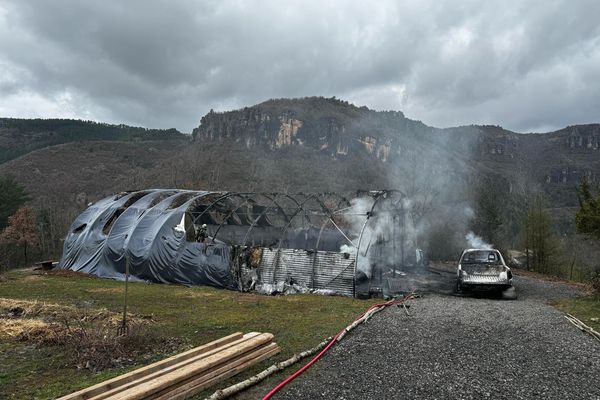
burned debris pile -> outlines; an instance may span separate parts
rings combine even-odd
[[[205,285],[242,291],[253,290],[264,293],[307,292],[353,296],[365,296],[374,291],[384,291],[387,281],[407,270],[418,268],[422,261],[413,232],[411,215],[404,197],[400,191],[366,191],[345,195],[334,193],[305,194],[217,192],[161,189],[119,193],[98,201],[76,218],[68,233],[59,267],[109,278],[125,279],[126,263],[129,263],[130,279],[156,282],[192,285]]]

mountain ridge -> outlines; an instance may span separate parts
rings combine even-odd
[[[0,163],[14,159],[38,149],[70,142],[96,140],[101,141],[106,140],[111,141],[115,140],[130,141],[163,140],[184,140],[188,137],[174,128],[166,129],[152,129],[130,126],[123,124],[111,124],[99,122],[73,119],[42,119],[0,118]]]
[[[600,124],[571,125],[555,131],[543,133],[521,133],[510,131],[495,125],[470,125],[447,128],[430,127],[421,122],[406,118],[402,112],[390,111],[375,111],[333,98],[309,97],[297,99],[275,99],[233,111],[217,112],[211,111],[203,117],[199,126],[192,131],[193,140],[198,143],[210,141],[231,140],[244,144],[247,148],[256,147],[269,151],[279,150],[285,147],[303,146],[334,157],[345,157],[351,151],[367,153],[384,162],[391,158],[402,157],[408,152],[430,145],[442,146],[449,151],[464,155],[479,168],[502,165],[528,169],[532,181],[541,184],[577,184],[584,175],[592,181],[597,181],[600,174],[600,164],[597,155],[600,145]]]
[[[273,99],[251,106],[224,112],[211,111],[202,117],[200,124],[190,136],[175,130],[157,130],[74,120],[32,120],[0,118],[0,155],[15,149],[18,153],[9,164],[0,157],[0,173],[25,174],[22,180],[36,182],[28,177],[44,157],[55,157],[50,150],[56,144],[75,143],[60,151],[64,159],[71,159],[67,152],[77,152],[77,142],[91,141],[106,142],[124,141],[138,144],[124,147],[119,157],[140,158],[140,164],[120,163],[124,170],[119,174],[127,174],[127,168],[150,175],[138,182],[150,182],[159,169],[177,168],[177,179],[162,179],[161,184],[207,185],[207,181],[216,182],[211,168],[218,164],[223,174],[231,179],[229,187],[268,187],[267,184],[246,183],[247,176],[238,176],[221,161],[234,157],[247,157],[246,162],[256,164],[265,157],[286,171],[284,158],[305,157],[315,151],[312,168],[331,168],[331,164],[318,157],[326,156],[333,162],[346,158],[351,166],[354,156],[364,160],[373,159],[382,164],[371,171],[363,160],[364,175],[379,174],[386,164],[396,166],[386,187],[395,187],[404,170],[416,161],[424,168],[431,168],[425,164],[435,164],[429,172],[434,175],[444,173],[443,169],[457,169],[451,179],[460,179],[474,172],[502,175],[510,185],[516,185],[522,180],[540,187],[549,195],[550,206],[573,207],[576,203],[575,187],[583,176],[597,182],[600,175],[600,160],[597,153],[600,140],[600,124],[573,125],[548,133],[523,133],[513,132],[496,125],[470,125],[446,128],[436,128],[408,118],[401,111],[376,111],[334,98],[309,97],[296,99]],[[75,168],[90,168],[85,165],[68,165],[61,160],[53,160],[54,167],[63,169],[66,175]],[[265,178],[266,169],[259,165],[251,181],[258,182]],[[146,146],[153,146],[159,152],[153,157],[140,156]],[[237,143],[236,156],[218,143]],[[25,132],[27,141],[23,147],[19,141],[19,132]],[[22,158],[32,150],[42,151],[34,157]],[[102,159],[102,163],[111,163],[108,152]],[[310,188],[311,182],[307,180],[301,190]],[[281,154],[266,157],[264,151]],[[253,151],[246,156],[243,149]],[[29,190],[39,190],[32,184]]]

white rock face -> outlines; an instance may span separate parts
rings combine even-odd
[[[291,145],[300,128],[301,128],[303,124],[302,121],[288,117],[281,116],[279,119],[281,123],[278,135],[275,143],[275,147],[278,148]]]

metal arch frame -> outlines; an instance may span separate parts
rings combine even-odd
[[[284,236],[296,215],[301,211],[306,211],[303,206],[310,200],[315,198],[319,195],[313,194],[311,195],[303,195],[305,197],[301,203],[295,202],[299,205],[296,210],[289,220],[287,224],[283,229],[280,238],[273,262],[273,279],[272,283],[274,283],[276,269],[277,269],[280,251],[281,249]]]
[[[316,196],[318,202],[326,213],[328,217],[321,226],[313,254],[313,258],[311,268],[311,285],[314,290],[315,272],[315,268],[318,252],[318,250],[323,231],[329,222],[333,223],[333,224],[342,234],[350,244],[354,245],[346,235],[341,230],[335,223],[332,218],[335,211],[331,212],[319,198],[319,195]],[[355,267],[354,276],[356,273],[356,269]],[[354,285],[354,278],[353,276],[353,287]],[[354,287],[353,289],[353,298],[354,296]],[[328,194],[320,194],[324,196]],[[338,206],[340,203],[338,201]]]
[[[310,194],[299,193],[295,196],[290,194],[284,193],[240,192],[228,192],[208,191],[201,196],[195,198],[205,197],[210,195],[221,194],[221,196],[214,200],[199,214],[193,213],[193,223],[197,224],[199,220],[203,216],[224,200],[233,197],[242,197],[248,201],[252,200],[254,196],[263,196],[274,203],[288,222],[292,219],[285,210],[288,210],[280,205],[277,199],[284,197],[294,202],[297,207],[294,210],[294,218],[297,214],[296,209],[302,206],[306,203],[306,199],[316,199],[324,212],[328,215],[334,214],[336,210],[332,210],[323,204],[320,198],[328,195],[337,197],[337,206],[343,202],[351,206],[350,201],[345,197],[333,192]],[[301,195],[304,199],[300,201],[296,198]],[[187,191],[177,190],[177,192],[195,192],[193,191]],[[306,220],[310,223],[310,219],[306,215]],[[239,205],[233,212],[237,211],[240,207]],[[234,215],[230,212],[228,216]],[[306,208],[302,207],[303,211]],[[271,210],[273,207],[269,207]]]
[[[280,196],[288,197],[289,199],[289,195],[285,194],[280,194],[282,195],[277,194],[273,194],[273,202],[277,207],[281,213],[282,213],[287,223],[289,220],[289,218],[285,210],[277,201],[277,197]],[[268,195],[262,195],[264,196],[268,198]]]
[[[327,192],[322,194],[324,195],[322,196],[330,196],[334,197],[338,199],[338,202],[336,206],[336,211],[339,210],[339,207],[342,202],[345,202],[347,206],[351,206],[352,205],[350,201],[351,200],[348,200],[346,196],[340,194],[335,192]]]
[[[300,203],[295,197],[289,194],[285,194],[286,197],[292,201],[299,207],[305,203],[305,202]],[[310,220],[306,214],[305,213],[305,217],[306,221],[310,223]],[[297,214],[297,212],[295,212],[293,216],[290,219],[290,223],[293,219]],[[305,194],[301,194],[302,196],[306,196]]]
[[[332,193],[326,193],[317,195],[317,200],[319,204],[325,212],[327,216],[327,218],[324,222],[321,228],[316,245],[317,250],[320,242],[320,239],[323,231],[328,222],[331,222],[333,225],[344,237],[351,245],[355,246],[355,245],[333,220],[333,215],[336,214],[337,209],[332,211],[323,203],[325,202],[320,201],[319,196],[330,195]],[[340,203],[338,201],[338,206]]]
[[[266,194],[261,194],[265,197],[271,200],[271,204],[268,205],[252,222],[250,226],[245,235],[241,245],[246,246],[247,239],[250,233],[256,225],[259,220],[265,215],[269,209],[273,208],[273,205],[275,205],[279,208],[281,207],[275,202],[276,198],[281,195],[277,193],[274,193],[272,198],[271,198]]]
[[[273,193],[271,198],[268,194],[260,194],[271,201],[271,204],[264,209],[252,222],[245,235],[241,245],[238,246],[245,247],[248,236],[252,230],[256,225],[261,218],[265,215],[269,209],[273,208],[273,205],[276,205],[280,210],[281,207],[276,201],[278,193]],[[238,286],[240,287],[242,286],[241,277],[241,269],[239,261],[239,257],[236,256],[236,260],[235,262],[238,275]]]
[[[223,219],[212,237],[213,244],[222,227],[234,213],[238,211],[243,205],[248,203],[252,200],[256,203],[256,197],[262,196],[271,202],[265,208],[251,223],[240,246],[246,246],[249,235],[260,220],[272,210],[276,208],[283,216],[287,223],[282,230],[273,264],[273,280],[275,277],[275,273],[279,259],[283,238],[291,225],[294,219],[301,211],[305,211],[304,219],[309,225],[313,225],[309,217],[306,213],[307,209],[305,206],[309,201],[314,200],[321,208],[326,218],[319,232],[315,249],[314,250],[316,256],[324,228],[331,221],[351,245],[353,244],[335,223],[332,219],[340,204],[345,203],[351,205],[350,201],[346,197],[333,193],[305,194],[301,193],[295,196],[289,194],[273,193],[245,193],[225,192],[211,203],[198,215],[194,216],[193,223],[195,224],[206,214],[220,203],[235,196],[244,200],[236,204]],[[296,204],[296,208],[290,216],[279,202],[278,199],[284,197]],[[332,210],[324,204],[322,197],[329,196],[336,198],[336,209]],[[199,198],[223,192],[208,192],[200,196],[192,198],[190,203]],[[316,257],[313,257],[311,283],[314,288],[314,272]],[[302,200],[297,199],[298,196],[303,196]]]
[[[246,247],[249,236],[260,220],[272,210],[277,209],[284,217],[286,224],[282,229],[273,264],[274,278],[282,245],[283,237],[288,230],[296,216],[301,212],[305,212],[304,220],[310,225],[314,225],[306,212],[310,209],[305,206],[309,201],[314,200],[320,207],[326,218],[321,225],[315,246],[312,267],[311,284],[314,288],[314,271],[318,250],[324,229],[331,221],[350,244],[355,245],[333,221],[333,216],[341,212],[340,205],[344,204],[351,207],[352,203],[347,197],[334,193],[327,193],[309,194],[299,193],[295,196],[285,193],[240,193],[226,192],[210,204],[198,215],[194,219],[194,224],[205,214],[215,207],[219,203],[226,199],[233,197],[240,197],[245,200],[231,210],[219,225],[213,237],[213,242],[218,233],[229,217],[246,204],[252,200],[256,201],[256,197],[261,196],[270,201],[261,213],[253,219],[240,245]],[[398,201],[405,197],[403,192],[398,190],[382,190],[380,191],[371,191],[357,192],[355,197],[370,196],[374,200],[362,226],[359,235],[354,265],[354,277],[359,267],[359,258],[365,230],[376,208],[382,200],[399,195],[399,199],[393,205],[398,205],[404,210],[404,206]],[[288,214],[278,200],[282,198],[286,198],[296,204],[296,208],[292,214]],[[335,211],[324,204],[324,197],[329,196],[336,198],[337,202]],[[205,195],[223,192],[209,192]],[[302,195],[301,201],[297,198]],[[355,296],[355,286],[353,290]]]
[[[203,216],[217,203],[222,200],[227,198],[237,193],[227,192],[226,192],[223,195],[214,201],[209,205],[198,215],[194,217],[193,218],[193,223],[196,224],[200,219]],[[205,197],[212,194],[216,194],[223,193],[223,192],[207,192],[204,196],[199,196],[196,198],[200,198]]]
[[[311,286],[314,290],[314,284],[315,266],[318,252],[318,248],[322,234],[323,231],[326,226],[330,221],[331,219],[329,218],[325,220],[321,226],[315,247],[313,255],[313,258],[311,268]]]
[[[282,233],[285,233],[294,219],[300,211],[306,211],[305,203],[314,198],[329,218],[333,213],[323,203],[320,199],[320,197],[327,194],[306,194],[300,193],[297,195],[305,197],[300,201],[294,195],[279,193],[261,193],[239,192],[206,192],[204,195],[196,197],[193,200],[215,194],[223,194],[214,200],[199,214],[191,213],[193,222],[196,225],[202,217],[213,209],[224,200],[234,197],[240,197],[244,199],[242,203],[235,206],[225,217],[222,222],[218,224],[218,228],[213,236],[213,242],[218,233],[229,218],[244,205],[255,199],[258,196],[262,196],[271,202],[259,215],[258,219],[254,219],[251,224],[242,244],[245,245],[247,240],[248,235],[262,217],[268,214],[270,210],[277,209],[285,219],[286,223]],[[277,200],[283,197],[293,202],[297,206],[292,215],[289,215],[284,207]],[[349,204],[349,202],[345,197],[339,196],[337,205],[345,202]],[[313,222],[306,214],[304,218],[309,225]]]
[[[356,272],[358,268],[358,262],[360,254],[360,248],[364,231],[371,217],[376,206],[383,197],[386,192],[381,191],[377,193],[372,206],[370,210],[367,214],[359,235],[358,245],[357,247],[356,258],[354,268],[354,274],[356,277]]]
[[[226,198],[237,197],[241,197],[245,200],[236,207],[231,210],[219,225],[213,237],[213,242],[221,228],[232,215],[244,205],[248,203],[252,198],[251,193],[230,193],[232,194]],[[288,227],[291,222],[291,220],[295,217],[296,213],[290,218],[286,213],[283,207],[273,198],[267,197],[269,196],[265,194],[261,194],[257,193],[256,195],[262,195],[270,200],[272,200],[279,210],[283,215],[286,221]],[[297,205],[299,204],[293,197],[289,195],[284,195],[293,200]],[[218,202],[225,199],[223,198],[216,201]]]
[[[219,225],[215,232],[212,236],[212,243],[214,243],[218,234],[222,227],[228,219],[242,207],[247,204],[248,204],[251,198],[252,197],[245,193],[237,193],[227,198],[229,198],[234,196],[238,196],[244,199],[245,200],[236,206],[238,207],[233,208],[227,215]]]
[[[275,205],[278,207],[287,219],[287,224],[284,228],[278,244],[278,248],[275,255],[274,259],[273,272],[273,280],[277,266],[283,235],[286,230],[295,216],[299,211],[303,209],[300,205],[296,210],[293,217],[289,218],[277,201],[278,196],[292,197],[288,194],[273,193],[271,198],[270,198],[268,194],[261,194],[265,197],[271,199],[271,205],[267,206],[259,216],[255,218],[247,231],[245,236],[241,245],[246,246],[248,236],[257,223],[267,212],[270,209]],[[310,195],[300,204],[303,205],[309,200],[317,196],[315,195]],[[298,204],[296,200],[295,202]]]

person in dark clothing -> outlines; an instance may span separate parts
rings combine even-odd
[[[202,226],[197,230],[196,235],[196,241],[202,243],[204,243],[208,235],[207,234],[207,226],[206,224],[202,224]]]

